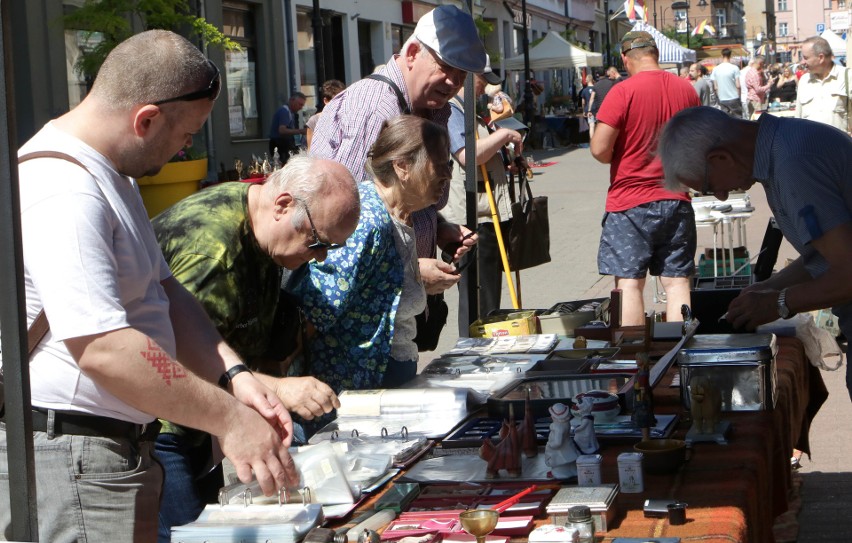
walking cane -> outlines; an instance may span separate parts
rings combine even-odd
[[[489,176],[484,164],[480,164],[480,167],[487,196],[491,212],[491,214],[502,262],[504,273],[505,273],[510,295],[514,309],[521,309],[519,296],[516,294],[515,287],[511,277],[511,271],[509,266],[507,254],[501,230],[500,221],[490,183]],[[478,141],[478,129],[473,133]]]

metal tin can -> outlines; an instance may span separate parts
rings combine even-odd
[[[576,459],[578,482],[578,486],[597,486],[602,484],[601,475],[601,469],[602,455],[598,454],[592,454],[590,455],[581,455]]]
[[[618,464],[620,491],[624,493],[639,493],[644,491],[644,487],[642,467],[642,453],[631,452],[621,453],[618,457]]]

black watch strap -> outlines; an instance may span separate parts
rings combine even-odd
[[[219,379],[218,384],[221,388],[226,389],[235,376],[243,372],[247,372],[251,373],[251,371],[245,364],[239,364],[232,367],[222,374]]]

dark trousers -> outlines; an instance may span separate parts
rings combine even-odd
[[[739,98],[731,100],[720,101],[720,109],[724,112],[736,118],[742,118],[742,113],[743,113],[741,100]]]
[[[479,302],[479,318],[486,316],[492,311],[500,308],[502,292],[503,276],[503,270],[499,247],[495,230],[493,223],[480,223],[477,229],[479,240],[477,244],[477,263],[479,282],[478,298]],[[469,337],[469,325],[471,321],[468,305],[468,290],[472,282],[468,272],[463,272],[459,285],[459,301],[458,324],[460,337]],[[511,225],[511,221],[502,221],[500,225],[505,240]]]

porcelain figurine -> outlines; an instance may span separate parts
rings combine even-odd
[[[574,427],[574,441],[577,447],[582,454],[593,454],[598,452],[600,448],[595,431],[594,422],[594,417],[592,413],[594,404],[594,398],[587,396],[581,400],[579,407],[579,424]]]
[[[570,424],[571,414],[569,406],[557,402],[549,408],[552,421],[549,435],[545,450],[545,462],[551,469],[548,473],[549,478],[566,479],[577,476],[576,458],[580,455],[570,433]]]

